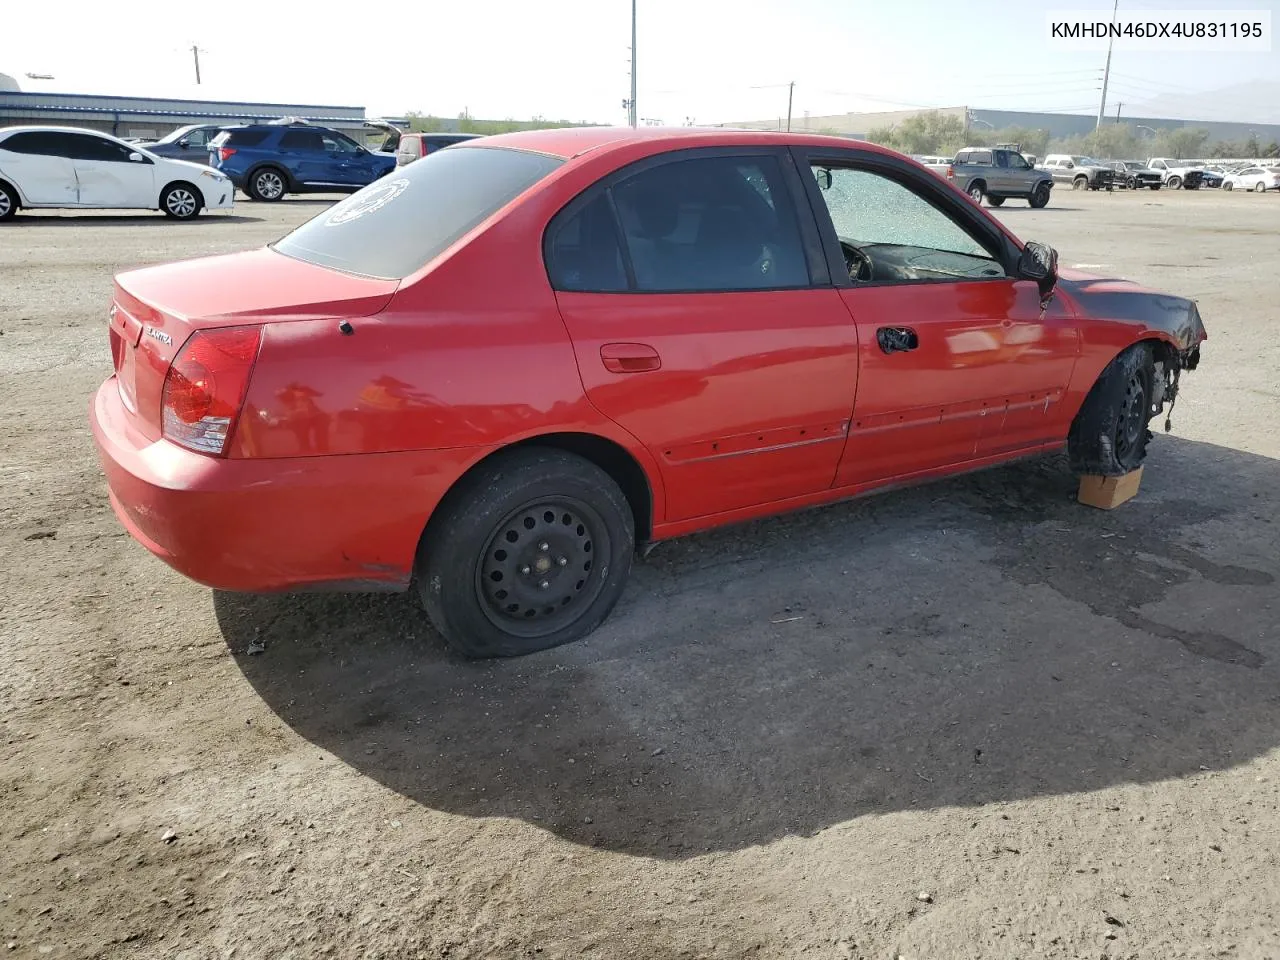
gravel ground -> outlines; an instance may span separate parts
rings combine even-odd
[[[1074,504],[1074,484],[1060,459],[1047,460],[664,544],[641,563],[617,613],[589,641],[517,661],[468,664],[448,655],[407,597],[243,597],[214,594],[174,574],[126,536],[110,512],[85,418],[90,394],[110,370],[105,322],[112,272],[135,265],[259,246],[331,202],[296,199],[178,225],[159,216],[26,215],[0,230],[0,552],[0,861],[0,954],[16,957],[448,957],[1183,958],[1280,956],[1280,587],[1280,419],[1275,196],[1168,192],[1058,195],[1042,212],[1011,203],[998,214],[1022,235],[1057,245],[1063,261],[1198,297],[1210,334],[1201,369],[1185,379],[1171,434],[1155,439],[1140,498],[1109,514]]]

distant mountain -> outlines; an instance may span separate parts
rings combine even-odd
[[[1242,123],[1280,123],[1280,82],[1268,81],[1251,81],[1212,91],[1182,94],[1165,94],[1149,101],[1125,106],[1128,115],[1172,119],[1216,121]]]

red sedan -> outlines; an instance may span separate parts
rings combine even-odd
[[[522,654],[582,637],[602,622],[622,593],[637,544],[1063,448],[1079,472],[1121,474],[1143,462],[1150,419],[1174,398],[1181,370],[1194,368],[1205,333],[1195,303],[1123,282],[1058,272],[1052,249],[1019,240],[961,193],[907,158],[869,144],[828,137],[733,131],[578,129],[504,135],[446,148],[361,190],[265,249],[128,272],[117,277],[109,330],[115,370],[92,402],[92,424],[117,515],[135,538],[186,576],[221,590],[417,589],[434,624],[454,647],[471,656]]]

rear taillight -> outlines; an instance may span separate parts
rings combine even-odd
[[[255,325],[197,331],[185,342],[168,370],[163,388],[163,435],[169,440],[194,451],[222,456],[243,403],[261,339],[261,328]]]
[[[226,162],[230,157],[236,153],[235,149],[224,146],[218,148],[219,158],[220,162]]]
[[[954,181],[954,170],[952,165],[948,165],[946,172],[946,179]]]

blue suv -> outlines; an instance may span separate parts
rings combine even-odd
[[[264,124],[227,128],[209,143],[211,164],[225,174],[254,201],[278,201],[287,193],[324,192],[353,192],[395,169],[396,157],[371,152],[337,131],[304,123],[292,123],[286,125]]]

